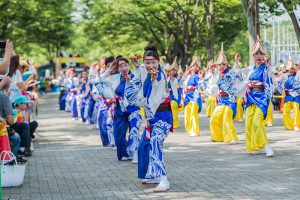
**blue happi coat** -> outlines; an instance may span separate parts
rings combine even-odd
[[[247,91],[246,100],[246,108],[253,104],[254,104],[261,109],[264,115],[265,119],[267,115],[268,106],[272,97],[272,88],[273,84],[271,76],[264,62],[262,65],[258,66],[254,66],[253,71],[250,75],[249,79],[251,83],[252,82],[259,82],[263,84],[264,88],[264,92],[254,91],[249,90]]]
[[[218,105],[225,105],[229,107],[230,107],[233,112],[233,118],[235,117],[236,113],[237,106],[235,96],[236,91],[237,93],[237,86],[234,84],[236,79],[238,79],[242,80],[242,77],[238,74],[231,71],[228,70],[230,69],[226,69],[223,73],[224,77],[220,77],[217,82],[217,83],[219,90],[223,90],[224,92],[228,94],[228,98],[227,96],[218,96]]]
[[[300,81],[297,76],[297,73],[292,74],[294,75],[288,75],[288,77],[286,81],[285,82],[284,87],[285,85],[285,90],[290,94],[285,96],[285,101],[283,102],[296,102],[300,104]]]
[[[199,75],[197,73],[193,73],[188,79],[187,82],[184,93],[185,93],[184,98],[184,106],[185,106],[191,101],[192,101],[198,104],[198,112],[201,112],[202,108],[202,99],[200,94],[198,90],[199,88]],[[194,88],[194,91],[188,91],[189,88]],[[183,81],[182,79],[181,81]]]

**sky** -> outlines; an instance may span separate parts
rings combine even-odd
[[[275,22],[280,21],[290,21],[290,18],[287,12],[286,11],[283,15],[279,16],[273,16],[275,20]],[[295,12],[296,16],[298,18],[299,24],[300,22],[300,6],[298,6]],[[265,15],[263,13],[261,17],[263,18],[266,17],[268,18],[271,16],[265,16],[267,15],[263,16]],[[283,6],[282,9],[284,9]],[[272,21],[269,22],[272,23]]]

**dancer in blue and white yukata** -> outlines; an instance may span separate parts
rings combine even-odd
[[[67,103],[70,99],[70,108],[72,119],[73,120],[78,120],[79,115],[78,108],[78,103],[80,103],[76,100],[78,100],[78,94],[79,80],[76,76],[76,74],[75,70],[71,70],[70,75],[70,77],[73,77],[71,86],[69,92],[70,90],[70,95],[68,100],[67,98]]]
[[[128,101],[124,95],[124,93],[126,82],[126,78],[128,80],[134,78],[134,76],[131,72],[129,68],[129,63],[127,59],[122,57],[119,57],[116,63],[119,71],[117,83],[119,84],[115,90],[116,95],[116,107],[114,113],[114,133],[117,151],[117,156],[118,160],[125,160],[132,159],[132,163],[138,163],[138,158],[139,134],[139,129],[142,122],[142,118],[139,106],[133,105],[129,105]],[[126,132],[129,127],[129,137],[127,142],[126,138]]]
[[[99,97],[99,96],[96,89],[94,89],[94,82],[96,81],[97,77],[97,63],[93,63],[95,64],[92,64],[89,70],[88,81],[88,88],[89,88],[87,104],[88,109],[87,114],[86,124],[89,125],[95,124],[96,121],[95,120],[93,116],[94,112],[94,108],[96,103],[96,101]]]
[[[245,135],[247,152],[251,154],[266,154],[267,157],[271,157],[275,154],[269,144],[265,128],[265,119],[267,115],[268,108],[273,92],[272,71],[266,66],[265,59],[266,52],[263,45],[258,37],[252,53],[255,61],[255,65],[243,69],[247,75],[245,80],[248,85],[245,98],[246,104],[245,131]]]
[[[59,103],[59,109],[64,111],[65,109],[65,103],[67,92],[65,87],[67,78],[66,75],[66,71],[61,71],[60,74],[61,74],[59,84],[60,88]]]
[[[72,93],[76,91],[76,87],[78,86],[78,80],[75,76],[76,74],[74,68],[70,68],[68,71],[68,77],[65,83],[65,87],[67,91],[65,98],[65,111],[67,112],[71,112],[72,110],[72,101],[74,94]],[[73,113],[72,116],[73,118]],[[75,113],[74,114],[75,116]]]
[[[66,75],[60,83],[61,90],[63,90],[64,91],[60,98],[59,102],[60,108],[61,110],[66,111],[66,110],[70,111],[70,107],[66,108],[67,102],[66,104],[67,100],[67,96],[68,97],[70,96],[70,92],[69,90],[71,86],[72,82],[69,76],[70,72],[70,70],[69,68],[66,72]]]
[[[166,77],[159,63],[159,55],[155,46],[150,45],[144,48],[144,52],[143,58],[145,68],[139,64],[136,58],[132,58],[136,68],[135,70],[135,78],[128,80],[125,89],[125,96],[130,105],[144,106],[145,110],[145,116],[147,120],[147,125],[141,139],[140,145],[138,151],[138,178],[142,179],[142,183],[146,184],[153,183],[160,183],[155,189],[154,192],[166,192],[170,187],[167,177],[163,148],[163,143],[172,127],[172,115],[169,94]],[[142,80],[136,77],[147,77]],[[141,90],[143,95],[139,95]]]
[[[99,133],[104,147],[114,147],[115,145],[114,131],[113,128],[114,112],[116,104],[116,98],[115,89],[117,88],[119,81],[119,73],[116,68],[112,68],[113,65],[115,65],[115,60],[113,56],[105,58],[105,65],[106,71],[100,75],[99,79],[94,83],[99,95],[100,95],[98,105],[98,113],[97,120]]]
[[[278,90],[282,93],[285,93],[285,97],[283,109],[283,121],[284,127],[288,130],[300,131],[300,123],[300,72],[296,65],[294,63],[290,55],[289,58],[288,63],[286,68],[289,72],[283,75],[281,79],[277,82],[278,88],[277,86]]]
[[[173,120],[173,127],[174,129],[180,127],[180,123],[179,121],[178,114],[181,104],[181,95],[180,90],[179,81],[177,73],[178,69],[177,59],[176,57],[171,66],[168,65],[164,67],[165,72],[167,76],[168,87],[170,94],[170,99],[172,112]]]
[[[244,103],[244,98],[245,94],[243,93],[237,93],[235,97],[236,97],[236,101],[237,105],[236,114],[234,121],[242,121],[243,119],[244,108],[243,101]],[[235,63],[230,70],[236,73],[241,73],[242,64],[240,62],[241,56],[238,52],[235,56]],[[238,82],[240,83],[237,82],[238,85],[242,83],[242,81]],[[242,79],[243,79],[243,75],[241,74]]]
[[[203,80],[200,81],[199,84],[203,93],[207,96],[206,105],[206,113],[208,117],[211,117],[212,116],[215,109],[218,95],[218,89],[217,82],[219,78],[219,72],[217,68],[217,66],[211,59],[208,64],[208,71]]]
[[[186,133],[191,137],[200,135],[200,130],[198,113],[201,112],[202,108],[202,99],[200,93],[199,94],[200,88],[199,81],[200,79],[198,73],[198,72],[201,67],[201,62],[199,57],[197,57],[191,64],[191,66],[187,67],[186,71],[183,76],[180,82],[181,87],[184,88],[183,99],[184,97],[184,117]]]
[[[241,86],[236,84],[236,80],[242,81],[242,77],[241,74],[233,72],[228,69],[226,56],[223,50],[223,42],[222,44],[221,51],[216,63],[219,67],[219,77],[217,83],[218,88],[217,89],[219,94],[217,99],[218,103],[210,119],[210,127],[211,137],[212,141],[217,142],[224,142],[230,144],[238,144],[238,138],[236,130],[234,125],[233,120],[236,114],[237,105],[235,95],[239,91],[237,87]]]
[[[78,98],[78,102],[81,102],[77,105],[79,105],[79,109],[82,122],[86,122],[87,116],[88,107],[89,93],[89,89],[88,76],[88,72],[85,70],[81,73],[82,77],[80,81],[79,92]]]

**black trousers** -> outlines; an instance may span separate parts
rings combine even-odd
[[[38,123],[35,121],[33,121],[29,123],[30,133],[31,138],[35,137],[33,136],[35,131],[36,131],[37,127],[38,127]]]
[[[20,135],[21,141],[20,147],[22,147],[29,148],[31,143],[30,128],[29,124],[22,122],[16,122],[16,123],[10,126],[13,129]]]

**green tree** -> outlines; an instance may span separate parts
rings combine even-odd
[[[166,0],[162,1],[146,0],[119,0],[109,1],[97,0],[89,1],[84,1],[87,9],[84,16],[85,30],[87,36],[93,41],[97,43],[108,52],[113,53],[112,49],[125,48],[129,50],[139,47],[143,44],[152,43],[156,44],[164,60],[170,63],[177,56],[179,62],[183,67],[191,62],[193,56],[200,55],[202,59],[207,60],[209,52],[209,58],[213,57],[214,45],[207,41],[221,43],[222,40],[226,44],[230,44],[243,28],[246,28],[244,17],[239,0],[215,0],[210,2],[205,0],[192,0],[188,1],[180,0]],[[215,20],[208,22],[209,15],[214,16]],[[213,37],[210,36],[213,29],[214,31]],[[209,8],[213,6],[214,12]],[[233,27],[242,27],[240,28],[231,28]],[[208,52],[206,48],[210,48]]]
[[[45,53],[48,61],[53,62],[58,53],[63,48],[70,46],[73,30],[71,29],[73,6],[73,0],[58,1],[38,0],[28,0],[24,1],[12,0],[2,0],[0,3],[1,14],[0,21],[0,38],[4,39],[9,38],[14,42],[18,53],[23,53],[32,54],[29,52],[33,51],[38,54]]]

